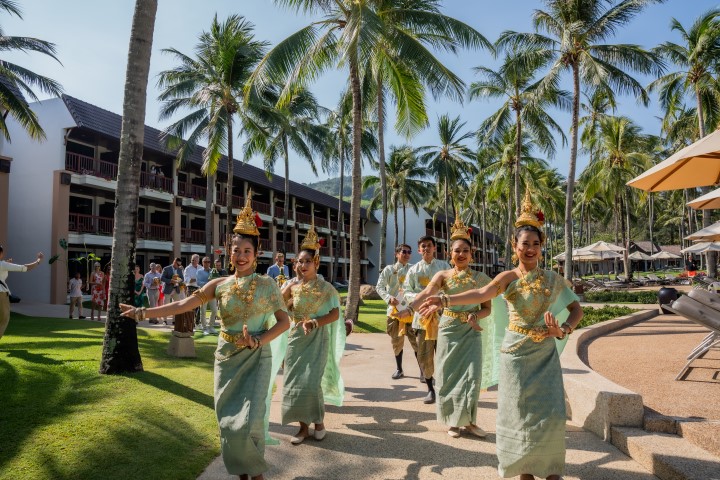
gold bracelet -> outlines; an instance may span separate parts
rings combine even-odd
[[[564,322],[561,326],[561,330],[563,326],[567,326],[568,327],[568,331],[566,332],[564,332],[568,335],[572,334],[574,330],[574,328],[568,323],[570,322]]]
[[[208,303],[208,298],[206,294],[201,290],[203,289],[197,289],[191,294],[194,296],[198,297],[203,304]]]

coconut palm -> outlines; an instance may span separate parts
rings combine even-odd
[[[578,144],[578,125],[580,109],[581,85],[604,86],[623,94],[632,93],[644,103],[648,102],[647,93],[640,83],[624,70],[632,70],[647,75],[661,75],[664,63],[656,53],[646,51],[637,45],[623,44],[606,44],[602,43],[614,35],[620,27],[626,25],[649,5],[663,0],[623,0],[613,4],[605,0],[543,0],[547,10],[534,10],[533,21],[536,33],[503,32],[496,43],[501,48],[512,48],[519,52],[545,49],[554,53],[554,61],[543,81],[550,85],[556,84],[558,75],[567,69],[572,73],[573,96],[569,168],[567,179],[565,214],[565,248],[566,260],[565,277],[570,279],[572,272],[573,227],[572,222],[573,202]]]
[[[258,98],[252,101],[245,124],[246,133],[248,138],[244,148],[245,159],[257,154],[262,156],[266,173],[270,176],[278,159],[282,158],[284,162],[284,193],[283,242],[286,242],[288,218],[290,210],[290,148],[307,163],[314,174],[318,175],[313,154],[320,154],[326,146],[326,130],[320,122],[320,115],[322,110],[314,96],[307,89],[301,88],[293,92],[289,101],[281,105],[278,104],[279,87],[271,86],[261,92],[256,92]]]
[[[452,91],[455,87],[449,80],[449,70],[430,53],[422,43],[384,21],[377,13],[378,0],[338,0],[332,3],[325,0],[275,0],[280,4],[302,12],[320,14],[322,18],[301,29],[276,45],[262,60],[253,75],[252,82],[260,87],[274,82],[285,85],[280,96],[280,104],[287,102],[293,90],[316,79],[320,73],[332,68],[347,68],[349,88],[352,96],[353,131],[362,131],[363,99],[361,93],[363,68],[370,63],[379,43],[384,43],[390,58],[403,59],[411,70],[423,70],[436,92]],[[350,248],[350,279],[345,314],[348,319],[357,319],[360,281],[360,208],[361,186],[361,136],[353,137]],[[442,22],[451,23],[451,19],[443,18]]]
[[[606,116],[599,121],[598,154],[583,172],[581,176],[585,179],[588,195],[600,194],[608,199],[622,228],[622,240],[627,249],[631,237],[630,232],[631,205],[635,205],[639,191],[626,186],[627,182],[652,166],[654,157],[652,151],[654,140],[641,132],[641,128],[626,117]],[[626,249],[624,258],[625,274],[629,279],[630,272]]]
[[[665,42],[654,49],[656,53],[667,59],[679,69],[657,79],[648,86],[650,91],[658,90],[661,106],[667,111],[672,111],[675,105],[683,102],[686,96],[694,96],[698,138],[704,138],[707,130],[716,128],[720,119],[720,108],[718,103],[720,95],[714,74],[717,70],[720,53],[720,9],[716,8],[708,11],[699,17],[687,31],[675,17],[671,22],[671,30],[680,33],[682,43]],[[716,252],[708,252],[708,275],[716,276]],[[703,227],[711,225],[710,214],[703,214]],[[709,192],[709,188],[705,188],[704,193]]]
[[[446,222],[446,232],[448,245],[450,244],[449,237],[450,233],[449,216],[453,214],[452,205],[450,198],[453,192],[463,183],[469,180],[474,172],[474,166],[475,154],[464,142],[474,136],[473,132],[467,131],[463,133],[466,123],[460,123],[460,116],[452,119],[446,113],[438,119],[437,131],[439,140],[439,144],[431,146],[423,146],[418,149],[419,161],[428,168],[430,175],[437,180],[437,192],[442,201]]]
[[[424,49],[419,50],[426,59],[409,59],[397,56],[397,52],[391,41],[403,37],[416,43],[455,52],[461,47],[477,48],[484,47],[492,50],[492,45],[477,31],[464,23],[443,15],[440,10],[440,2],[436,0],[376,0],[375,9],[387,30],[382,41],[376,42],[365,79],[370,83],[378,127],[378,167],[380,180],[379,191],[382,197],[381,207],[380,260],[380,270],[384,267],[386,246],[385,242],[388,207],[384,141],[386,95],[394,101],[396,117],[395,130],[408,139],[428,125],[424,91],[426,87],[435,94],[436,74],[444,77],[450,89],[447,93],[457,100],[463,100],[464,84],[461,79],[446,69],[425,69],[425,61],[438,62],[434,58],[428,57]]]
[[[399,234],[399,225],[398,212],[402,207],[403,223],[403,236],[402,243],[406,243],[407,222],[406,211],[408,205],[417,214],[426,200],[433,194],[433,184],[424,179],[426,172],[419,164],[414,149],[408,145],[398,147],[391,145],[389,160],[386,166],[387,184],[388,191],[386,195],[389,209],[394,213],[394,237],[396,246],[400,243]],[[363,189],[375,188],[375,193],[368,208],[368,212],[376,209],[383,197],[380,192],[381,181],[380,176],[366,176],[363,183]]]
[[[62,92],[62,88],[59,83],[47,77],[35,73],[16,64],[3,60],[0,64],[0,131],[8,142],[11,140],[6,121],[8,115],[12,116],[31,138],[38,140],[45,140],[45,133],[39,123],[36,115],[28,105],[27,98],[33,101],[40,101],[32,89],[34,86],[44,93],[59,96]],[[57,57],[55,44],[32,37],[7,36],[2,28],[0,28],[0,51],[9,52],[39,52],[52,58],[60,63]],[[21,9],[16,2],[9,0],[0,0],[0,11],[22,18]]]
[[[165,129],[165,139],[169,148],[177,149],[177,161],[182,164],[192,153],[200,140],[207,140],[207,145],[203,150],[202,172],[208,177],[208,200],[206,204],[206,249],[211,252],[212,234],[211,191],[224,152],[227,158],[226,232],[232,232],[232,204],[234,173],[233,143],[236,134],[235,122],[239,120],[242,126],[244,120],[242,107],[243,90],[252,71],[265,52],[268,43],[254,39],[254,25],[238,15],[231,15],[224,22],[220,22],[216,15],[208,31],[202,33],[196,46],[194,58],[173,48],[164,49],[163,53],[171,55],[180,65],[159,74],[158,85],[162,90],[158,98],[162,103],[159,120],[169,119],[182,110],[191,110],[188,114]]]
[[[139,352],[135,320],[120,316],[120,302],[131,303],[134,286],[133,266],[134,267],[141,166],[143,155],[144,125],[151,50],[157,6],[157,0],[137,0],[132,23],[125,83],[118,169],[115,218],[112,248],[112,270],[110,284],[110,297],[108,305],[108,319],[106,324],[99,372],[103,374],[114,374],[144,370]]]

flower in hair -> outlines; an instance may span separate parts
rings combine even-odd
[[[538,213],[537,211],[536,216],[540,222],[544,222],[545,221],[545,217],[543,212],[541,211],[543,210],[538,210]]]
[[[263,226],[263,222],[261,218],[257,212],[255,214],[254,220],[257,227],[261,227]]]
[[[320,238],[318,242],[321,247],[324,247],[325,245],[325,238]]]

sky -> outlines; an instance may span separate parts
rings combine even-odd
[[[61,64],[41,54],[3,53],[3,59],[59,81],[67,94],[114,112],[121,114],[129,38],[134,4],[132,0],[29,0],[21,2],[22,20],[1,12],[0,21],[4,35],[35,37],[55,43]],[[157,81],[158,72],[174,67],[171,56],[162,53],[162,49],[171,47],[192,56],[198,36],[210,26],[213,16],[223,19],[232,14],[239,14],[254,24],[256,37],[273,45],[318,18],[279,7],[270,0],[159,0],[153,44],[145,124],[162,129],[180,116],[160,123]],[[472,26],[493,43],[504,30],[532,32],[532,11],[543,6],[540,0],[445,0],[443,12]],[[687,29],[703,13],[720,5],[717,0],[668,0],[662,4],[650,6],[607,43],[632,43],[651,48],[665,41],[680,42],[679,34],[670,31],[670,20],[674,17]],[[430,126],[409,141],[392,132],[393,116],[388,119],[386,147],[408,143],[416,147],[437,144],[437,118],[444,114],[461,117],[467,131],[476,130],[483,120],[499,108],[500,101],[477,100],[457,102],[447,98],[429,99]],[[462,51],[455,55],[437,52],[437,57],[468,84],[478,79],[473,70],[476,66],[497,67],[500,62],[486,51]],[[621,98],[617,114],[628,116],[641,125],[646,133],[658,135],[660,110],[655,95],[647,109],[630,96]],[[322,106],[334,108],[348,76],[345,71],[330,71],[310,87]],[[295,181],[306,183],[329,177],[321,172],[318,178],[291,152],[290,178]],[[558,153],[549,163],[565,176],[568,169],[569,149],[559,146]],[[553,112],[569,139],[570,114],[563,112]],[[581,155],[578,160],[578,176],[587,163],[587,158]],[[569,75],[563,76],[563,88],[572,91]],[[248,161],[262,168],[262,160],[255,158]],[[637,77],[645,86],[654,79]],[[236,141],[235,158],[239,158],[241,148]],[[38,93],[41,100],[48,96]],[[282,164],[275,168],[281,173]]]

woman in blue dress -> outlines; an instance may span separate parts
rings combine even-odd
[[[542,231],[542,213],[533,207],[529,194],[526,192],[521,214],[517,221],[513,242],[514,255],[519,263],[515,269],[499,274],[488,286],[455,295],[442,295],[429,298],[420,309],[421,314],[427,315],[444,306],[479,304],[504,293],[509,307],[509,322],[500,353],[500,364],[496,442],[500,476],[506,478],[520,476],[521,480],[533,480],[535,476],[552,480],[558,480],[565,470],[565,430],[566,416],[562,375],[555,338],[563,339],[572,332],[582,318],[582,310],[576,297],[565,280],[554,272],[540,269],[538,265],[545,237]]]
[[[289,328],[289,318],[279,289],[274,279],[256,273],[259,232],[255,223],[255,215],[250,206],[248,194],[246,204],[240,214],[229,246],[230,268],[234,270],[233,275],[212,280],[184,300],[150,309],[121,305],[123,315],[140,320],[149,317],[162,317],[191,311],[213,299],[218,300],[222,329],[215,354],[214,381],[215,409],[219,426],[223,460],[228,472],[243,479],[261,480],[268,466],[264,458],[265,445],[268,438],[268,417],[272,381],[283,358],[274,351],[281,341],[273,341]]]

